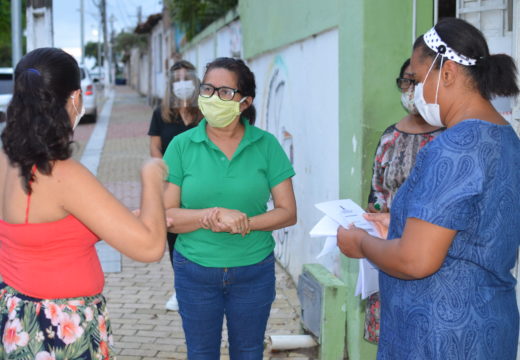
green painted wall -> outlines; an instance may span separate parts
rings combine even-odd
[[[339,28],[340,86],[339,132],[340,140],[340,197],[351,198],[362,205],[366,205],[372,173],[372,161],[379,136],[386,127],[400,120],[405,114],[400,105],[400,94],[395,85],[395,79],[404,60],[411,55],[412,41],[412,1],[344,0],[340,12]],[[358,260],[343,258],[342,263],[343,280],[347,286],[347,338],[348,358],[364,360],[375,359],[377,348],[363,339],[364,317],[365,302],[353,296],[358,274]],[[432,26],[433,10],[433,0],[417,1],[417,35],[421,34]]]
[[[321,0],[317,1],[307,0],[239,0],[238,10],[240,15],[243,40],[243,50],[244,58],[249,59],[261,54],[306,38],[313,35],[334,27],[338,25],[338,5],[344,0]]]
[[[386,127],[400,120],[405,114],[400,105],[400,95],[394,83],[402,62],[411,55],[412,41],[412,0],[262,0],[240,0],[238,8],[242,29],[244,58],[251,59],[332,28],[339,28],[339,74],[340,78],[339,95],[339,149],[340,197],[351,198],[365,207],[372,173],[372,160],[379,136]],[[363,340],[364,312],[364,302],[353,296],[358,272],[358,261],[342,258],[342,279],[347,287],[347,343],[349,360],[367,360],[375,358],[377,347]],[[417,35],[422,34],[433,25],[433,0],[417,0]]]

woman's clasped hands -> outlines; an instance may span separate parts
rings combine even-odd
[[[216,207],[210,209],[200,220],[200,224],[202,228],[210,230],[214,232],[228,232],[232,234],[241,234],[243,237],[251,231],[249,217],[244,213],[237,210]]]

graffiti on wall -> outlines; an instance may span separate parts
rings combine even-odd
[[[266,130],[276,136],[294,167],[294,153],[293,138],[292,134],[288,128],[286,118],[288,115],[287,110],[290,108],[288,102],[288,83],[287,70],[282,58],[276,55],[267,74],[264,98],[265,114],[263,126]],[[292,239],[291,234],[293,229],[289,228],[284,228],[272,232],[276,243],[275,255],[278,260],[283,266],[287,268],[290,262],[289,243]],[[270,205],[272,208],[272,200]]]

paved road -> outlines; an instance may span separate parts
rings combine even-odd
[[[173,276],[168,257],[166,254],[159,263],[144,264],[122,257],[122,273],[107,273],[105,291],[111,316],[118,360],[177,359],[186,359],[186,347],[180,318],[177,312],[166,311],[164,305],[171,293],[173,286]],[[148,154],[148,138],[146,134],[152,111],[146,104],[146,100],[127,87],[116,87],[115,94],[105,140],[97,170],[97,177],[129,208],[137,208],[139,204],[139,193],[140,189],[138,169]],[[299,305],[294,284],[289,276],[281,267],[277,266],[277,294],[268,325],[267,335],[278,334],[302,334],[299,317]],[[316,359],[317,349],[286,352],[270,352],[267,347],[263,359]],[[79,124],[75,134],[75,139],[78,145],[73,157],[80,159],[87,143],[95,128],[95,124]],[[228,359],[227,342],[222,340],[222,359]],[[224,329],[223,339],[227,338]]]

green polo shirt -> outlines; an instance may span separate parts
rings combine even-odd
[[[295,175],[292,165],[276,138],[272,134],[251,125],[245,119],[245,133],[231,160],[208,138],[206,131],[206,121],[204,118],[198,126],[175,137],[166,150],[164,159],[169,168],[168,181],[181,187],[181,208],[190,209],[201,209],[215,207],[220,207],[242,211],[250,217],[265,213],[272,188],[286,179]],[[239,234],[232,234],[225,232],[214,232],[203,228],[189,233],[179,234],[174,248],[188,259],[203,266],[212,267],[230,267],[251,265],[260,262],[272,252],[275,244],[271,232],[265,231],[253,231],[244,237]]]

